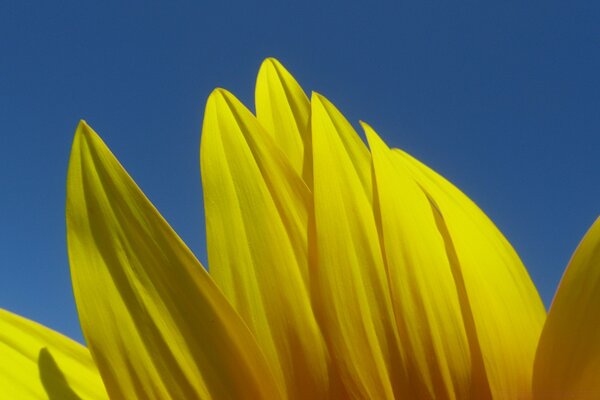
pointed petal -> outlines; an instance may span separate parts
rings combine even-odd
[[[103,383],[88,350],[78,343],[43,326],[0,308],[0,385],[2,398],[11,399],[64,399],[68,400],[83,399],[108,399]]]
[[[295,172],[304,178],[306,182],[310,182],[312,174],[312,160],[304,158],[310,153],[310,104],[308,98],[300,86],[290,73],[275,58],[268,58],[263,62],[259,71],[256,84],[255,97],[257,119],[273,137],[288,159]]]
[[[284,383],[288,398],[324,398],[328,387],[326,349],[312,309],[309,296],[306,234],[310,194],[299,176],[288,163],[285,156],[251,113],[231,94],[218,88],[209,97],[205,112],[201,148],[201,165],[205,203],[209,265],[212,276],[251,329],[273,368]]]
[[[313,158],[314,164],[314,223],[311,280],[314,275],[315,304],[333,356],[336,361],[344,384],[351,397],[381,399],[394,398],[395,385],[401,385],[397,373],[400,361],[397,344],[396,330],[388,287],[369,195],[371,190],[370,173],[370,157],[365,147],[349,124],[334,106],[321,96],[314,92],[311,100],[312,108]]]
[[[93,130],[82,121],[77,129],[70,159],[67,186],[67,220],[68,246],[74,291],[84,335],[111,397],[118,398],[171,399],[196,398],[267,399],[278,398],[279,394],[264,357],[246,327],[190,251],[159,214]]]
[[[326,115],[327,126],[334,129],[342,146],[340,150],[347,154],[350,164],[352,174],[357,176],[369,201],[372,202],[371,171],[371,157],[367,148],[350,123],[336,107],[325,97],[313,92],[312,100],[318,100],[317,107],[321,113],[320,115]],[[314,117],[315,106],[313,104],[311,109]],[[313,131],[312,136],[314,141],[315,134]]]
[[[412,393],[402,393],[403,397],[429,399],[465,399],[470,397],[471,374],[470,351],[457,292],[450,264],[446,254],[444,240],[437,228],[431,204],[419,186],[413,181],[405,167],[397,163],[390,150],[369,125],[362,123],[372,152],[375,183],[376,209],[379,213],[379,226],[389,279],[393,305],[403,348],[407,356],[407,365]]]
[[[539,342],[534,367],[533,388],[535,400],[569,399],[585,399],[600,398],[600,319],[597,314],[600,307],[600,219],[599,217],[586,234],[576,250],[562,279],[552,304]]]
[[[472,201],[450,183],[430,169],[405,153],[397,150],[395,157],[410,170],[415,180],[423,189],[440,215],[439,224],[446,243],[451,263],[455,263],[453,270],[463,308],[469,337],[472,342],[471,351],[474,356],[474,391],[479,398],[484,398],[487,385],[493,398],[528,399],[531,394],[532,366],[537,342],[545,316],[545,311],[537,292],[516,252],[496,227]],[[481,361],[485,369],[485,376],[477,376],[477,365]]]

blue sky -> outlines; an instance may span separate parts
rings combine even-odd
[[[254,78],[262,59],[271,55],[281,60],[307,90],[316,90],[330,98],[357,127],[359,118],[369,122],[392,146],[403,148],[445,175],[474,199],[501,229],[521,255],[545,303],[549,305],[564,268],[582,235],[600,213],[600,8],[597,2],[459,2],[416,1],[373,4],[366,2],[209,2],[183,1],[160,5],[152,2],[27,2],[5,1],[0,4],[0,294],[0,305],[81,340],[71,288],[66,251],[64,214],[66,169],[73,132],[79,119],[86,119],[103,138],[156,206],[203,262],[206,258],[198,150],[204,102],[213,87],[226,87],[252,108]]]

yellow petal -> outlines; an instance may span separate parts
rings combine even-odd
[[[318,101],[317,107],[322,116],[326,116],[327,127],[332,129],[337,134],[342,146],[340,150],[346,153],[349,160],[349,165],[351,173],[357,176],[369,202],[372,202],[371,172],[371,157],[367,148],[352,126],[337,108],[328,100],[324,97],[314,92],[312,99]],[[315,105],[311,103],[312,117],[314,119]],[[313,142],[316,133],[312,132]],[[314,130],[315,125],[313,122],[312,126]]]
[[[545,312],[539,296],[517,254],[500,232],[478,207],[454,186],[430,169],[405,153],[397,150],[395,157],[412,172],[413,178],[423,189],[440,215],[439,226],[445,240],[458,288],[467,330],[470,340],[474,366],[473,391],[477,398],[485,398],[488,390],[495,399],[528,399],[531,395],[532,367],[537,343],[545,316]],[[480,362],[485,370],[485,376],[477,373]]]
[[[600,399],[600,320],[599,316],[600,304],[600,217],[588,231],[576,250],[562,279],[550,309],[540,340],[534,366],[533,391],[535,400],[570,399]]]
[[[88,350],[77,342],[34,322],[4,310],[0,309],[0,397],[4,399],[32,400],[43,399],[85,400],[108,399],[103,383]]]
[[[377,230],[368,193],[372,190],[370,179],[370,157],[365,147],[349,124],[334,106],[321,96],[313,92],[312,103],[312,128],[314,172],[314,233],[314,249],[311,248],[312,264],[311,277],[314,281],[315,301],[320,321],[347,391],[354,398],[384,399],[393,397],[403,383],[398,372],[401,362],[397,345],[398,341],[389,291],[379,244]]]
[[[420,187],[415,183],[404,166],[398,163],[390,150],[370,126],[363,124],[372,152],[375,182],[376,200],[382,245],[387,267],[393,304],[403,349],[406,354],[408,375],[412,393],[402,393],[402,398],[423,399],[465,399],[470,397],[471,373],[470,350],[452,270],[446,254],[444,239],[438,230],[432,206]]]
[[[276,60],[268,57],[262,64],[258,74],[255,93],[255,99],[257,119],[273,137],[286,156],[293,169],[308,182],[311,181],[312,160],[304,158],[310,154],[310,104],[306,95],[300,86],[290,73]]]
[[[210,272],[219,286],[249,326],[278,376],[284,384],[288,398],[313,399],[326,397],[328,387],[326,348],[311,306],[308,287],[307,244],[306,239],[307,215],[310,193],[300,177],[287,162],[286,157],[250,112],[232,94],[217,88],[208,99],[204,119],[201,148],[201,165],[206,216],[208,252]]]
[[[82,121],[76,132],[70,159],[67,186],[67,230],[69,256],[75,297],[85,338],[111,398],[120,399],[277,399],[279,393],[265,360],[247,328],[190,251],[159,214],[93,130]]]

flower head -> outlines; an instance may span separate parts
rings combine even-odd
[[[74,292],[88,350],[56,333],[3,310],[0,314],[0,384],[13,398],[168,399],[533,399],[599,396],[600,343],[595,336],[600,326],[594,307],[600,303],[600,221],[593,226],[574,255],[548,317],[533,284],[513,248],[481,210],[448,181],[404,152],[390,149],[370,126],[362,122],[369,148],[331,102],[316,92],[309,98],[285,68],[274,59],[267,59],[259,71],[256,88],[256,116],[227,91],[217,88],[207,100],[202,131],[201,162],[207,237],[209,273],[159,214],[94,131],[81,121],[73,143],[67,182],[67,238]]]

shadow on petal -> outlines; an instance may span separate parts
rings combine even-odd
[[[38,365],[41,382],[48,396],[49,400],[82,400],[70,387],[63,373],[58,366],[55,360],[47,348],[42,348],[39,353],[38,358]]]

